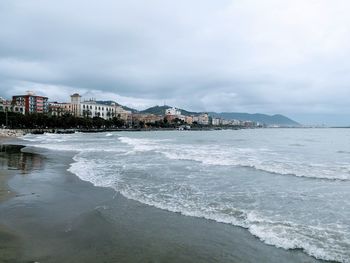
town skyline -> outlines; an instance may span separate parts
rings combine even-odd
[[[86,119],[97,119],[101,118],[107,121],[107,125],[112,125],[111,122],[115,124],[121,121],[129,128],[141,127],[143,128],[152,127],[156,127],[172,125],[176,127],[183,125],[190,125],[198,128],[198,125],[202,127],[216,126],[217,127],[260,127],[300,127],[300,124],[285,116],[281,115],[275,115],[235,113],[197,112],[192,112],[172,106],[165,105],[161,106],[154,106],[141,111],[130,108],[110,99],[106,101],[102,101],[92,97],[88,99],[84,98],[78,93],[70,94],[70,101],[60,101],[37,94],[33,91],[28,91],[20,95],[12,95],[12,99],[6,99],[0,96],[0,113],[5,113],[6,117],[4,125],[8,126],[7,114],[11,113],[17,114],[10,118],[17,119],[16,123],[22,119],[22,115],[33,115],[37,114],[46,116],[38,118],[52,118],[56,121],[58,119],[73,117],[78,118],[77,121],[90,122]]]
[[[202,111],[191,108],[186,108],[186,106],[176,105],[168,103],[173,100],[153,101],[149,101],[145,102],[143,99],[137,98],[132,100],[132,104],[128,99],[114,93],[97,91],[93,90],[94,91],[85,91],[85,93],[78,93],[82,95],[82,100],[88,101],[92,99],[96,99],[98,101],[113,101],[117,103],[122,106],[125,106],[134,110],[141,111],[146,110],[155,106],[167,106],[185,110],[198,113],[203,112],[229,113],[258,114],[262,114],[271,116],[280,114],[285,116],[298,123],[305,126],[349,126],[350,121],[344,120],[343,115],[334,115],[330,114],[327,119],[332,119],[332,121],[328,121],[324,118],[324,114],[320,115],[313,115],[311,118],[315,121],[307,121],[307,118],[303,119],[303,118],[298,119],[293,117],[293,114],[287,115],[277,112],[258,112],[254,111],[250,112],[238,111],[227,111],[225,112],[205,110]],[[69,96],[78,92],[71,92],[71,94],[64,93],[65,89],[61,89],[59,96],[55,97],[49,97],[48,93],[43,89],[39,89],[40,96],[45,96],[49,98],[50,102],[69,102]],[[36,94],[39,92],[35,91],[31,91],[24,88],[20,88],[16,94],[24,94],[28,92],[33,92]],[[13,94],[9,96],[6,94],[7,98],[12,97]]]

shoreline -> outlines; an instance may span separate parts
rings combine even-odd
[[[80,180],[77,176],[67,171],[73,154],[64,155],[53,151],[38,149],[34,149],[34,154],[44,156],[42,166],[36,168],[23,176],[17,174],[9,180],[10,186],[18,192],[18,196],[0,203],[0,224],[4,225],[5,232],[0,232],[0,241],[7,229],[16,229],[17,236],[12,236],[13,240],[20,239],[24,246],[20,248],[18,243],[17,251],[22,253],[20,260],[44,262],[184,262],[281,262],[281,258],[286,262],[324,262],[308,256],[299,250],[292,250],[288,251],[264,244],[249,233],[246,229],[201,218],[189,217],[152,207],[126,198],[112,189],[93,186],[91,183]]]
[[[124,132],[155,131],[201,131],[224,130],[232,130],[249,129],[253,128],[233,127],[193,127],[190,129],[179,129],[179,127],[174,128],[115,128],[93,129],[95,128],[87,129],[74,128],[70,129],[61,129],[57,128],[43,129],[0,129],[0,144],[2,139],[11,138],[18,138],[23,136],[27,134],[42,134],[46,133],[61,134],[70,134],[78,132],[81,133],[91,133],[114,132]]]
[[[8,143],[13,143],[15,142],[13,137],[0,137],[0,168],[1,166],[0,175],[0,203],[5,201],[9,199],[14,196],[15,196],[15,191],[14,193],[10,187],[9,188],[8,181],[15,175],[14,171],[10,171],[8,168],[8,151],[12,152],[11,151],[11,145],[7,146],[8,145],[3,143],[7,142]],[[13,151],[17,152],[20,146]],[[20,142],[19,139],[18,142]]]
[[[259,129],[350,129],[350,127],[237,127],[233,126],[227,127],[218,126],[220,127],[213,126],[208,127],[191,127],[191,129],[180,129],[179,127],[173,128],[116,128],[94,129],[95,128],[87,129],[81,129],[77,128],[67,129],[52,128],[48,129],[4,129],[0,128],[0,144],[2,143],[1,140],[5,140],[11,138],[19,138],[27,134],[42,134],[46,133],[55,134],[62,134],[85,133],[92,133],[115,132],[137,132],[144,131],[142,132],[163,131],[207,131],[230,130],[236,130]]]

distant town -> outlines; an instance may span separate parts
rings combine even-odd
[[[218,128],[223,127],[230,128],[248,128],[263,127],[263,125],[257,122],[246,120],[225,119],[210,115],[204,112],[193,114],[183,114],[180,109],[173,107],[164,108],[163,113],[155,114],[129,110],[115,102],[96,101],[95,99],[82,99],[81,95],[77,93],[70,95],[70,102],[65,102],[49,101],[48,97],[37,95],[33,92],[29,91],[25,94],[12,96],[12,99],[5,99],[0,97],[0,124],[2,127],[22,129],[44,128],[80,128],[84,129],[121,128],[127,129],[134,128],[173,128],[186,130],[196,128]]]

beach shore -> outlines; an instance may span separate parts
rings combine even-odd
[[[0,142],[8,137],[20,137],[24,135],[26,133],[23,130],[19,129],[6,129],[0,128]]]
[[[12,159],[9,155],[13,154],[17,155],[20,148],[16,146],[14,148],[0,145],[0,168],[0,204],[16,196],[16,194],[8,185],[8,180],[17,173],[14,171],[8,166]],[[15,232],[0,223],[0,262],[12,262],[16,263],[20,257],[21,250],[21,245],[19,237]],[[9,142],[9,137],[3,137],[5,138],[0,138],[1,143]]]
[[[15,196],[0,203],[0,244],[10,244],[10,246],[0,246],[0,262],[235,262],[239,263],[252,262],[322,262],[308,256],[299,250],[288,251],[264,244],[244,229],[204,219],[184,216],[152,207],[127,199],[112,189],[96,187],[66,171],[73,158],[71,154],[55,152],[40,149],[24,148],[21,152],[21,164],[16,167],[16,174],[7,181],[11,189],[16,192]],[[35,154],[29,153],[35,150]]]

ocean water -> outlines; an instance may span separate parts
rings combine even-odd
[[[69,170],[83,180],[88,181],[97,186],[110,187],[128,198],[156,207],[188,216],[200,217],[245,228],[263,242],[285,249],[301,249],[306,253],[316,258],[341,262],[350,262],[350,129],[248,129],[250,130],[129,132],[28,135],[24,136],[25,144],[60,151],[75,152]]]

